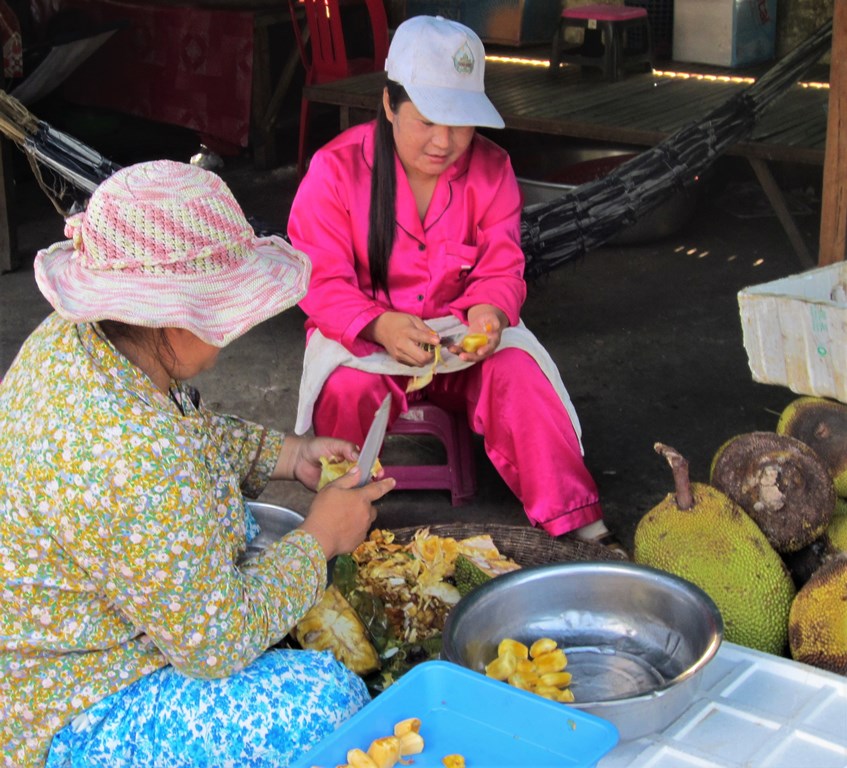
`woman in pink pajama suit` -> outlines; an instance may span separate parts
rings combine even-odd
[[[525,508],[529,521],[554,536],[570,532],[595,541],[609,534],[602,520],[597,488],[583,461],[578,421],[555,365],[535,338],[520,322],[520,309],[527,295],[520,239],[521,196],[506,152],[474,131],[477,126],[503,128],[503,121],[483,92],[484,49],[478,37],[466,26],[439,18],[415,17],[402,24],[395,33],[386,63],[388,80],[377,121],[347,130],[316,153],[292,205],[288,228],[292,244],[310,255],[314,268],[308,293],[299,306],[307,313],[308,341],[296,431],[333,435],[361,444],[378,405],[389,391],[392,396],[392,420],[421,392],[406,393],[409,377],[427,370],[433,359],[432,346],[445,337],[468,332],[486,333],[489,342],[472,354],[448,345],[444,365],[424,391],[428,399],[447,408],[466,410],[472,430],[483,436],[488,457]]]

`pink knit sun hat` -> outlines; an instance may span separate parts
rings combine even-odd
[[[158,159],[121,169],[95,189],[85,212],[67,219],[65,233],[70,238],[38,252],[34,263],[36,281],[42,293],[61,316],[73,322],[93,322],[108,319],[144,327],[175,327],[189,330],[205,342],[222,348],[257,324],[295,305],[306,294],[311,268],[308,257],[277,237],[258,238],[226,184],[217,175],[193,165]]]

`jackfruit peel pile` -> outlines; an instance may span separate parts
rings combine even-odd
[[[655,447],[672,467],[675,490],[640,519],[635,532],[634,561],[664,570],[692,581],[710,595],[722,614],[726,640],[847,675],[847,404],[816,397],[802,397],[789,404],[780,417],[774,433],[758,432],[734,436],[719,447],[711,465],[709,484],[689,481],[687,462],[675,449],[658,443]]]
[[[398,543],[392,531],[376,529],[352,554],[335,558],[331,585],[324,596],[298,623],[291,635],[304,648],[331,650],[339,661],[364,678],[373,692],[384,690],[415,664],[440,655],[441,633],[448,612],[462,597],[489,579],[520,567],[517,563],[501,554],[489,535],[481,535],[458,539],[433,535],[427,527],[418,530],[408,543]]]

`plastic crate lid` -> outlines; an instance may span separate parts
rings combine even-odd
[[[469,768],[536,768],[578,766],[591,767],[618,743],[618,731],[606,720],[521,690],[446,661],[427,661],[415,667],[322,741],[290,768],[332,768],[345,762],[347,751],[356,747],[366,751],[373,739],[393,734],[394,723],[410,717],[419,717],[425,747],[422,753],[412,756],[414,768],[443,768],[442,758],[449,754],[463,754]]]

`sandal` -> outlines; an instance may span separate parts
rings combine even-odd
[[[628,561],[631,560],[629,553],[614,535],[613,533],[607,531],[607,532],[594,539],[588,540],[594,543],[599,544],[609,549],[619,555],[624,559]]]

